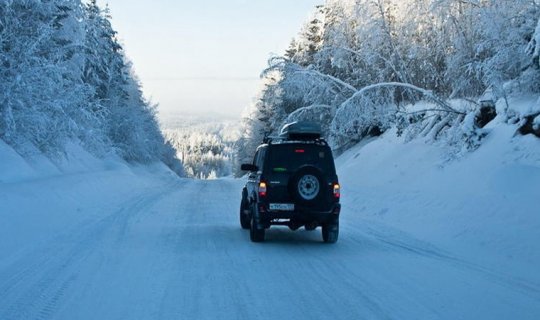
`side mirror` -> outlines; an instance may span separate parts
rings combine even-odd
[[[249,171],[254,172],[258,171],[258,167],[256,165],[250,164],[242,164],[241,166],[241,170],[245,171]]]

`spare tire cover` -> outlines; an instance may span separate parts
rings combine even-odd
[[[289,189],[294,199],[300,202],[308,204],[313,204],[319,201],[323,195],[323,191],[325,188],[325,183],[322,172],[317,168],[313,166],[305,166],[300,168],[291,178],[289,184]]]

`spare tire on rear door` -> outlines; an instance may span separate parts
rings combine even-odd
[[[293,198],[298,202],[309,205],[312,204],[316,204],[321,201],[326,186],[326,182],[322,173],[319,169],[313,166],[304,166],[299,168],[297,172],[289,179],[289,190]]]

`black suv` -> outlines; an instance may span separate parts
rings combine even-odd
[[[296,122],[284,126],[279,137],[266,138],[263,144],[258,147],[252,164],[242,164],[241,169],[249,172],[248,180],[242,191],[242,198],[240,208],[240,222],[243,229],[250,229],[250,239],[254,242],[260,242],[264,241],[266,229],[273,225],[286,225],[294,231],[303,226],[307,230],[313,230],[321,225],[322,230],[322,237],[324,242],[335,243],[339,236],[340,188],[331,150],[326,141],[321,138],[320,127],[316,124],[308,122]]]

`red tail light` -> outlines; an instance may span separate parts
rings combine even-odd
[[[340,185],[338,183],[334,183],[333,186],[333,192],[334,198],[335,198],[339,199],[341,194],[340,193]]]
[[[261,197],[265,197],[267,194],[267,187],[266,182],[260,182],[259,185],[259,190],[258,190],[260,198]]]

